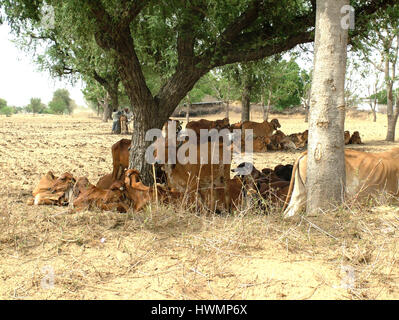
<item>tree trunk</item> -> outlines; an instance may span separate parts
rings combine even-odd
[[[308,123],[309,117],[309,106],[305,101],[305,118],[304,122],[307,123]]]
[[[226,100],[225,103],[225,118],[229,119],[229,100]]]
[[[110,105],[108,103],[104,103],[103,106],[103,122],[108,122],[106,121],[110,120],[112,111]]]
[[[264,100],[264,94],[261,94],[261,106],[263,115],[263,119],[264,121],[267,120],[267,116]]]
[[[340,11],[343,6],[349,4],[349,0],[317,0],[314,70],[311,93],[311,101],[309,119],[309,137],[307,169],[307,214],[316,214],[323,210],[327,210],[342,202],[344,198],[345,182],[344,133],[345,109],[345,97],[344,93],[348,35],[348,30],[341,27],[341,21],[342,15]]]
[[[395,141],[395,133],[397,117],[394,113],[393,106],[393,84],[391,80],[389,80],[389,61],[387,58],[386,66],[386,70],[385,70],[387,81],[386,79],[387,99],[387,119],[388,125],[387,132],[386,141],[391,141],[391,142]]]
[[[270,89],[269,91],[269,95],[267,103],[266,116],[265,114],[264,120],[268,120],[268,117],[270,113],[271,105],[271,95],[272,93]]]
[[[186,124],[189,123],[190,119],[190,114],[191,102],[189,101],[187,102],[186,115]]]
[[[250,119],[250,91],[251,89],[249,83],[246,81],[244,81],[243,89],[242,94],[242,109],[241,120],[242,122],[251,120]]]
[[[102,102],[103,110],[103,122],[107,122],[108,120],[112,120],[112,107],[110,104],[110,97],[108,93],[107,93]]]
[[[157,117],[154,117],[146,108],[136,107],[133,116],[132,142],[129,157],[129,168],[137,169],[141,174],[141,178],[144,184],[149,185],[154,183],[152,172],[152,165],[145,160],[145,154],[147,149],[154,141],[145,141],[145,136],[148,130],[156,128],[161,129],[169,117],[161,114]]]
[[[377,116],[376,118],[376,113],[375,109],[372,109],[373,117],[373,122],[376,122]]]

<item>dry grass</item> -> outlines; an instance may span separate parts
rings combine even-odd
[[[317,217],[298,216],[284,221],[277,209],[267,215],[256,208],[229,215],[194,214],[177,207],[151,207],[138,214],[88,211],[70,215],[61,207],[32,207],[25,204],[40,176],[51,169],[56,175],[69,170],[75,177],[86,176],[94,183],[103,175],[111,171],[111,145],[122,137],[109,134],[111,123],[105,124],[86,115],[71,116],[17,116],[0,118],[0,187],[3,191],[0,195],[0,299],[282,299],[399,299],[397,249],[399,230],[399,217],[397,203],[389,199],[361,206],[349,205]],[[359,130],[366,145],[354,147],[372,151],[384,150],[396,144],[384,143],[386,120],[382,115],[375,125],[364,114],[347,120],[347,130]],[[299,153],[273,152],[254,156],[257,168],[272,167],[279,163],[292,163]],[[290,133],[302,131],[307,128],[301,116],[279,116],[283,132]],[[238,115],[233,115],[233,121],[238,119]]]

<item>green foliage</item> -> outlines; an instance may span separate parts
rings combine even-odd
[[[213,96],[214,95],[214,91],[211,85],[211,75],[208,73],[199,80],[194,87],[187,95],[186,100],[191,103],[201,102],[203,98],[207,95]]]
[[[269,97],[274,103],[274,107],[277,109],[282,110],[286,108],[296,106],[300,104],[306,82],[306,79],[309,79],[305,71],[300,69],[297,63],[293,60],[287,61],[283,60],[277,63],[273,63],[269,69],[271,73],[267,75],[268,79],[265,83],[267,87],[272,90],[264,91],[267,100]]]
[[[225,78],[231,85],[232,90],[237,94],[246,81],[251,89],[251,102],[257,102],[261,101],[263,96],[264,101],[270,101],[275,108],[280,110],[300,104],[304,92],[305,86],[310,87],[310,75],[305,71],[300,69],[298,65],[293,59],[288,61],[282,60],[279,55],[274,57],[244,64],[238,64],[226,66],[222,68],[222,73]]]
[[[26,110],[27,112],[38,113],[47,113],[47,107],[46,105],[42,103],[40,98],[31,98],[30,101],[29,105],[26,106]]]
[[[385,89],[379,90],[377,94],[373,94],[368,98],[374,99],[376,96],[378,104],[387,104],[387,90]],[[397,89],[393,90],[393,95],[394,97],[398,97],[399,95],[399,88],[395,88]]]
[[[15,113],[15,111],[13,107],[7,105],[7,101],[3,99],[0,98],[0,114],[8,116],[10,116]]]
[[[72,100],[69,96],[69,94],[68,90],[64,89],[59,89],[54,92],[53,97],[49,104],[49,109],[51,113],[58,114],[71,114],[73,110],[73,105]]]

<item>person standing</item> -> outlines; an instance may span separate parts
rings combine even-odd
[[[112,132],[114,134],[119,134],[121,133],[121,129],[120,120],[121,112],[119,111],[115,108],[113,111],[112,116],[113,121]]]

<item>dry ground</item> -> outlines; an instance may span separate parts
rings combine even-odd
[[[399,299],[397,247],[399,232],[399,210],[394,201],[361,207],[347,206],[319,217],[298,216],[287,220],[282,220],[278,210],[268,215],[253,209],[231,215],[192,214],[179,208],[150,208],[140,213],[83,212],[69,215],[64,208],[43,206],[33,207],[25,204],[40,176],[50,170],[57,174],[68,171],[77,177],[86,175],[93,184],[103,175],[111,171],[111,145],[123,136],[110,135],[111,123],[104,124],[96,118],[82,114],[71,116],[25,116],[0,117],[0,280],[0,299],[300,299]],[[346,123],[347,131],[359,130],[365,145],[355,147],[371,151],[387,149],[399,144],[382,142],[386,131],[386,117],[380,114],[377,123],[372,123],[365,113],[354,117],[348,117]],[[299,152],[272,152],[254,155],[257,168],[272,167],[279,163],[293,163]],[[285,134],[299,132],[307,129],[302,116],[278,116]],[[232,121],[238,120],[239,115],[232,115]],[[260,114],[255,114],[253,119],[260,120]]]

